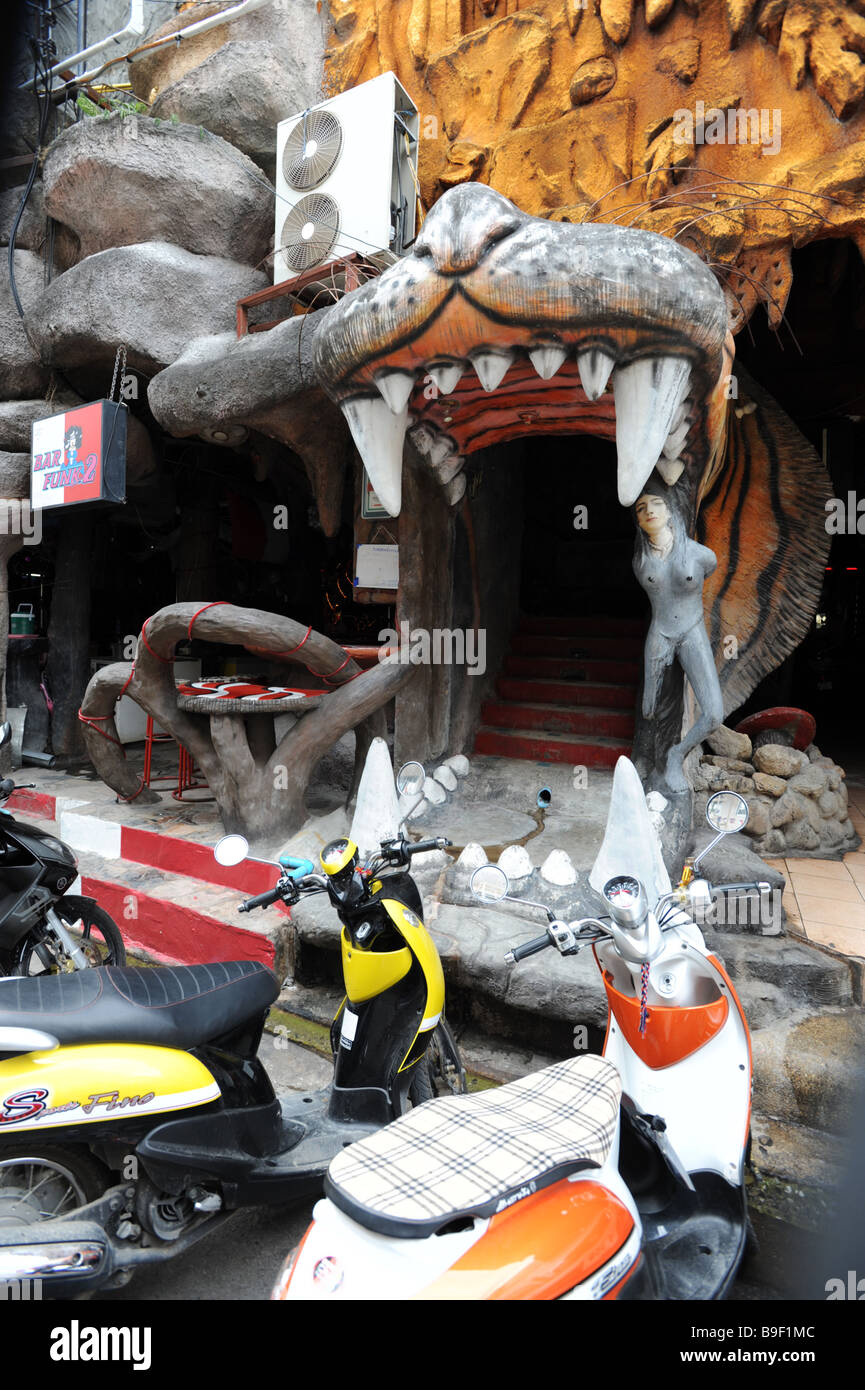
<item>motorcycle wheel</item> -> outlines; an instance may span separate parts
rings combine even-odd
[[[466,1093],[468,1088],[465,1071],[456,1041],[446,1021],[443,1017],[434,1032],[424,1058],[417,1065],[408,1094],[410,1105],[415,1106],[437,1097]]]
[[[43,1144],[23,1142],[3,1147],[0,1157],[0,1231],[6,1226],[22,1224],[29,1225],[67,1215],[99,1197],[107,1185],[107,1174],[86,1151],[58,1145],[45,1148]]]
[[[126,950],[120,931],[108,913],[98,905],[71,894],[60,900],[54,908],[65,924],[71,928],[80,921],[84,924],[82,930],[71,932],[74,937],[81,940],[91,965],[95,967],[109,965],[125,966],[126,962]],[[23,938],[16,949],[12,973],[16,975],[34,976],[46,973],[58,973],[58,967],[53,958],[46,964],[49,953],[39,949],[43,940],[43,928],[36,928]]]

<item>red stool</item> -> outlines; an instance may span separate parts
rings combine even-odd
[[[173,741],[172,735],[163,732],[156,734],[154,730],[154,719],[148,714],[146,724],[144,763],[142,778],[142,785],[150,787],[152,782],[175,781],[175,773],[152,775],[152,768],[153,744]]]
[[[177,742],[178,754],[178,765],[176,773],[152,774],[152,763],[153,745],[157,743],[175,742],[173,735],[166,733],[155,733],[153,717],[148,715],[146,726],[144,765],[141,785],[149,787],[155,782],[176,782],[176,789],[171,792],[173,798],[183,801],[185,791],[207,790],[208,786],[199,770],[195,768],[194,759],[182,745]],[[197,802],[216,799],[212,795],[194,798]]]
[[[185,791],[208,790],[208,786],[199,769],[196,769],[193,757],[182,745],[178,744],[179,755],[178,762],[177,787],[172,793],[172,797],[179,801],[183,801]],[[202,802],[216,800],[213,795],[192,798],[196,802]],[[202,777],[200,781],[195,777]]]

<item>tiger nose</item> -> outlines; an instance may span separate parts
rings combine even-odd
[[[472,183],[462,185],[445,193],[429,213],[414,246],[414,256],[432,259],[437,272],[446,275],[463,274],[475,268],[493,246],[518,229],[525,217],[514,205],[501,195],[481,184]]]

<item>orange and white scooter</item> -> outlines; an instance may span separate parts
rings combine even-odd
[[[602,1056],[581,1055],[494,1090],[433,1101],[344,1150],[332,1161],[311,1227],[285,1263],[273,1295],[274,1299],[715,1299],[725,1296],[742,1259],[747,1228],[744,1170],[750,1122],[751,1069],[749,1033],[734,987],[720,961],[707,950],[698,923],[722,891],[769,892],[766,883],[711,885],[696,872],[713,843],[747,823],[748,805],[736,793],[720,792],[710,799],[706,817],[718,835],[671,889],[636,771],[628,759],[619,759],[606,837],[589,881],[602,895],[607,912],[568,923],[551,918],[544,934],[508,953],[514,963],[551,946],[567,957],[591,945],[605,986],[610,1014]],[[508,897],[508,878],[496,865],[477,869],[471,883],[476,896],[487,903]]]

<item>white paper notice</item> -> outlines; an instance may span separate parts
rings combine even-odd
[[[364,588],[397,590],[399,581],[399,545],[377,544],[375,545],[358,545],[356,553],[356,569],[355,586]]]

